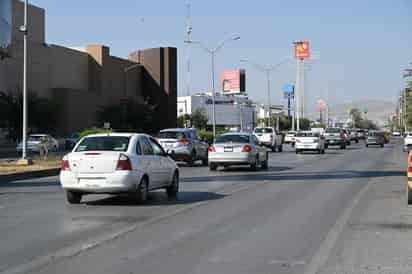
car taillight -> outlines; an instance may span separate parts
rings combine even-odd
[[[216,152],[216,150],[214,146],[212,145],[210,145],[208,149],[209,152]]]
[[[410,157],[409,155],[408,166],[408,172],[412,172],[412,154]]]
[[[125,154],[120,154],[119,158],[117,162],[116,170],[132,170],[132,167],[131,162],[128,156],[124,155]]]
[[[178,141],[178,142],[183,144],[186,145],[191,142],[189,141],[191,140],[185,139],[181,139],[179,140]]]
[[[244,145],[242,151],[243,152],[250,152],[252,150],[251,146],[247,145]]]
[[[70,170],[70,165],[68,160],[67,159],[63,159],[61,163],[61,170]]]

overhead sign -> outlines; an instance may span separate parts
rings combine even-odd
[[[294,43],[295,47],[295,58],[300,59],[307,59],[311,56],[310,55],[309,41],[298,41]]]
[[[10,49],[12,37],[12,0],[0,0],[0,58],[2,58],[6,56],[10,53]]]
[[[287,84],[283,86],[283,90],[284,96],[285,99],[294,98],[294,92],[295,86],[292,84]]]
[[[221,78],[222,92],[225,94],[235,94],[245,92],[245,70],[243,69],[237,69],[233,70],[224,70],[222,73]]]

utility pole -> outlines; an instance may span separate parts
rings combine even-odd
[[[215,98],[216,94],[215,89],[215,54],[228,42],[233,41],[240,40],[240,36],[235,36],[235,37],[228,39],[223,40],[216,48],[210,48],[201,43],[203,42],[190,40],[191,41],[185,41],[185,43],[190,44],[199,44],[201,48],[210,54],[211,60],[211,66],[212,88],[212,114],[213,132],[213,136],[215,139],[216,135],[216,117]]]
[[[297,59],[297,63],[296,80],[295,86],[296,86],[295,102],[296,122],[296,130],[299,131],[300,129],[301,108],[301,83],[300,76],[301,64],[302,60],[301,59]]]
[[[25,0],[24,5],[24,25],[19,28],[20,32],[24,33],[23,48],[23,110],[22,141],[22,160],[21,162],[25,164],[29,164],[29,161],[27,159],[27,126],[28,122],[27,111],[28,113],[27,106],[27,83],[28,51],[28,0]]]
[[[186,31],[187,37],[186,36],[187,46],[187,68],[186,89],[187,96],[190,96],[191,92],[191,44],[192,40],[191,39],[192,33],[192,29],[191,10],[191,5],[189,1],[187,4],[187,19],[186,17],[187,23],[187,27]]]

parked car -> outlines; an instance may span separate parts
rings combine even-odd
[[[58,141],[55,138],[48,134],[30,134],[27,139],[27,150],[31,152],[38,153],[40,152],[40,145],[41,145],[43,141],[46,145],[48,150],[51,151],[57,151],[59,147]],[[21,142],[17,145],[16,150],[19,152],[21,152],[23,148],[23,143]]]
[[[358,134],[356,129],[348,129],[347,131],[348,131],[350,143],[351,142],[359,143],[359,139]]]
[[[296,133],[298,132],[294,131],[290,131],[285,134],[284,143],[287,144],[291,144],[293,146],[295,145],[295,141]]]
[[[403,148],[405,152],[407,152],[411,151],[412,147],[412,132],[407,132],[405,135],[404,140],[404,144]]]
[[[270,127],[256,127],[253,132],[257,137],[260,142],[265,146],[269,148],[274,152],[276,151],[281,152],[283,151],[283,136],[277,132],[274,128]]]
[[[205,141],[200,139],[198,135],[197,130],[192,128],[175,128],[169,129],[161,130],[157,136],[158,141],[165,151],[172,150],[175,152],[173,158],[177,161],[182,161],[186,162],[191,165],[197,160],[201,160],[204,165],[207,165],[208,157],[208,145]]]
[[[357,129],[356,132],[357,130],[358,138],[361,140],[365,140],[366,138],[366,134],[367,136],[366,130],[362,129]]]
[[[295,146],[296,150],[296,154],[298,154],[304,151],[316,151],[320,154],[324,154],[325,152],[325,137],[318,132],[308,131],[302,131],[298,132],[295,139],[296,142]]]
[[[343,135],[345,139],[347,147],[349,145],[351,145],[350,135],[349,130],[345,129],[341,129],[343,130]]]
[[[338,146],[342,149],[346,149],[346,145],[347,143],[346,138],[344,134],[344,131],[340,128],[327,128],[325,131],[324,137],[326,138],[326,143],[325,147],[327,148],[330,146]]]
[[[401,136],[401,132],[397,131],[393,131],[392,134],[392,136],[396,137],[400,137]]]
[[[65,149],[67,150],[71,150],[80,139],[80,133],[76,132],[69,135],[65,138]]]
[[[176,198],[179,188],[179,170],[176,164],[166,153],[153,137],[143,134],[117,133],[103,134],[90,135],[81,139],[72,152],[63,157],[60,175],[60,182],[66,193],[68,203],[80,203],[83,195],[96,193],[111,194],[130,193],[139,203],[147,200],[148,191],[158,189],[166,189],[168,197]]]
[[[384,147],[385,142],[384,137],[384,133],[381,131],[369,131],[368,134],[366,141],[366,147],[368,147],[371,145],[377,145],[383,147]]]
[[[220,166],[226,167],[234,165],[250,165],[252,170],[256,170],[260,167],[264,169],[268,169],[268,163],[269,151],[259,140],[254,134],[246,133],[228,133],[217,137],[214,142],[209,148],[209,167],[211,171],[215,171]]]

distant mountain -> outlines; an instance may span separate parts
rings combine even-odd
[[[349,119],[349,113],[350,109],[355,108],[359,109],[360,111],[367,110],[367,114],[366,115],[367,119],[371,120],[381,126],[385,124],[388,118],[391,113],[395,112],[396,108],[396,104],[394,102],[382,100],[360,100],[351,102],[334,105],[329,107],[330,114],[330,118],[333,119],[341,120],[341,121]],[[320,116],[317,114],[310,115],[314,117]]]

